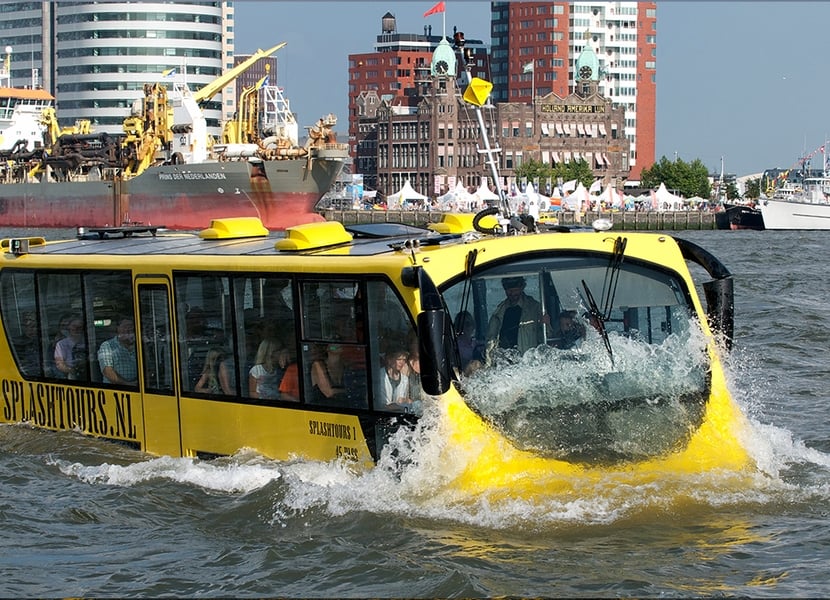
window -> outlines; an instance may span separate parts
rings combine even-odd
[[[121,338],[125,343],[118,347],[118,320],[133,319],[133,307],[131,277],[128,271],[94,271],[87,274],[46,271],[36,273],[6,269],[0,280],[2,287],[2,316],[18,368],[26,376],[92,382],[104,382],[102,356],[107,359],[115,358],[124,369],[124,379],[134,386],[137,380],[134,335]]]
[[[155,393],[173,393],[172,335],[167,286],[160,285],[141,285],[139,292],[139,318],[141,335],[142,365],[145,390]]]
[[[620,460],[619,451],[629,458],[661,455],[684,443],[703,419],[703,408],[709,393],[708,365],[704,339],[695,321],[687,290],[679,278],[628,259],[619,267],[610,266],[607,257],[562,254],[532,257],[492,267],[478,273],[468,282],[458,283],[442,291],[454,325],[460,368],[467,373],[464,390],[473,409],[495,423],[517,446],[558,458],[603,461]],[[504,384],[505,368],[538,374],[538,378],[523,382],[521,396],[507,408],[490,390]],[[621,354],[649,356],[641,368],[633,364],[610,375],[604,365],[608,359],[606,347]],[[592,298],[606,305],[594,308],[601,318],[589,317]],[[615,279],[613,294],[604,286]],[[654,435],[642,435],[653,426]]]

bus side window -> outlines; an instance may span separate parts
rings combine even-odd
[[[43,373],[41,364],[42,358],[39,341],[38,316],[36,302],[34,274],[5,269],[0,278],[0,304],[5,332],[11,346],[17,367],[23,375],[39,376]]]
[[[103,378],[98,357],[98,352],[102,344],[117,335],[119,317],[134,319],[134,304],[132,290],[132,272],[126,271],[96,271],[86,274],[83,279],[85,315],[89,324],[88,338],[90,379],[95,382],[102,382]]]
[[[364,312],[364,295],[361,283],[353,281],[303,282],[301,289],[302,319],[302,351],[304,387],[306,402],[349,408],[368,408],[367,351]]]
[[[223,358],[224,365],[219,364],[223,371],[230,369],[222,393],[227,395],[234,394],[236,382],[233,371],[232,357],[236,356],[233,346],[234,342],[233,323],[231,316],[231,284],[228,277],[205,273],[178,274],[175,278],[175,307],[177,319],[178,345],[182,390],[192,392],[201,378],[209,355],[215,356],[218,352]]]
[[[371,377],[374,389],[373,406],[378,410],[401,412],[420,412],[417,403],[420,398],[420,384],[419,361],[410,359],[417,359],[418,348],[417,337],[407,312],[395,292],[387,283],[379,281],[369,281],[367,285],[368,307],[368,333],[373,345],[372,350]]]
[[[170,330],[170,323],[167,288],[163,286],[142,285],[139,289],[139,309],[143,374],[145,389],[155,392],[165,392],[169,393],[173,391],[171,346],[172,338]]]
[[[41,307],[44,332],[48,337],[45,349],[44,374],[50,377],[80,381],[89,381],[89,369],[87,337],[87,320],[84,312],[81,279],[80,274],[68,273],[43,273],[38,275],[38,289]]]
[[[237,329],[240,345],[245,351],[238,354],[239,362],[237,369],[243,395],[265,401],[281,399],[280,385],[289,365],[297,361],[293,292],[291,279],[286,277],[261,276],[237,280],[235,297],[242,301],[243,311],[236,310],[240,323]],[[297,400],[295,389],[293,394],[287,394],[286,399]],[[255,389],[251,389],[251,381],[257,382]],[[257,367],[257,355],[263,362]],[[270,364],[275,359],[275,365]]]

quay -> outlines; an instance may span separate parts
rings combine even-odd
[[[570,211],[563,211],[558,213],[559,225],[590,225],[596,218],[605,218],[613,223],[612,230],[625,231],[717,230],[714,212],[696,211],[648,211],[602,212],[591,211],[581,214]],[[319,212],[327,220],[340,222],[345,225],[392,222],[422,227],[441,220],[443,213],[438,211],[392,210],[353,210],[325,209]]]

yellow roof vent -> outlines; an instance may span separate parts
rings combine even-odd
[[[335,221],[328,221],[324,222],[304,224],[286,229],[286,236],[275,243],[276,250],[285,251],[299,251],[327,247],[351,242],[353,238],[351,234],[346,231],[342,223]]]
[[[0,248],[1,248],[17,256],[29,253],[29,247],[45,245],[46,241],[44,237],[28,237],[26,238],[17,238],[3,239],[0,243]]]
[[[467,232],[474,231],[473,222],[475,215],[474,213],[446,213],[441,222],[429,224],[428,228],[442,234],[459,234]],[[497,226],[498,222],[495,216],[488,215],[481,219],[480,224],[483,228],[491,229]]]
[[[234,218],[212,219],[210,227],[199,232],[199,236],[203,239],[227,239],[257,237],[265,237],[269,235],[268,229],[264,227],[260,219],[256,217],[234,217]]]

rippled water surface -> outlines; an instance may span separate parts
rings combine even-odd
[[[830,346],[830,238],[826,232],[678,231],[718,256],[734,274],[736,285],[736,343],[727,365],[732,391],[752,425],[745,442],[758,468],[746,479],[718,473],[692,477],[667,476],[649,484],[626,485],[623,478],[610,478],[580,489],[578,494],[552,495],[532,503],[482,496],[461,498],[436,485],[437,471],[428,462],[398,478],[383,466],[359,475],[335,466],[306,462],[279,463],[248,454],[208,462],[151,457],[71,433],[40,432],[21,426],[0,426],[0,501],[2,573],[0,596],[301,596],[305,597],[668,596],[827,597],[830,593],[826,567],[830,562],[830,360],[826,357]],[[426,455],[437,441],[426,432],[410,442]]]

